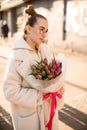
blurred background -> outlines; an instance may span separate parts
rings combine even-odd
[[[9,55],[11,51],[11,47],[14,41],[23,31],[24,26],[26,19],[24,12],[25,6],[26,8],[29,4],[33,4],[37,12],[43,15],[48,19],[49,25],[49,31],[48,36],[46,40],[46,44],[50,45],[49,46],[56,54],[60,52],[64,53],[66,57],[67,67],[65,83],[65,95],[64,93],[65,103],[64,107],[59,113],[59,130],[87,130],[87,0],[0,0],[0,130],[13,130],[11,119],[11,114],[9,102],[6,101],[4,96],[3,93],[3,79],[5,70]]]

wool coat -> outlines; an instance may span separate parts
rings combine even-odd
[[[31,48],[21,36],[15,42],[12,49],[12,53],[10,55],[9,60],[7,64],[4,80],[3,86],[4,94],[7,100],[11,103],[12,117],[13,124],[14,128],[14,130],[47,130],[47,128],[45,126],[49,119],[50,113],[50,106],[51,102],[50,99],[44,100],[43,97],[43,93],[51,92],[56,91],[61,87],[64,86],[64,76],[61,76],[61,78],[59,78],[59,82],[56,84],[54,88],[52,87],[54,86],[49,86],[48,88],[44,89],[43,88],[33,77],[29,75],[31,65],[40,60],[41,55],[44,56],[49,56],[51,55],[51,51],[50,51],[48,46],[47,45],[42,43],[39,48],[37,53]],[[58,99],[57,97],[57,101],[58,105],[57,104],[56,109],[52,124],[52,130],[58,130],[58,111],[63,105],[63,97],[62,99]],[[62,73],[65,73],[65,67],[64,69],[65,63],[64,58],[61,58],[63,62],[63,66],[64,72]]]

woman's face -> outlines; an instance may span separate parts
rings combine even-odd
[[[38,48],[41,43],[44,42],[46,35],[47,37],[48,27],[48,21],[43,18],[37,18],[37,21],[33,27],[31,27],[30,31],[30,35],[29,36],[32,42],[32,44],[36,44],[34,45]]]

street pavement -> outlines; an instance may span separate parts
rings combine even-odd
[[[87,130],[87,55],[77,53],[70,50],[63,50],[56,48],[54,48],[55,53],[60,52],[58,51],[63,51],[64,55],[65,54],[67,61],[67,67],[65,83],[65,92],[64,96],[65,100],[65,104],[62,110],[60,111],[59,112],[59,130]],[[11,118],[11,114],[10,105],[9,103],[5,98],[3,94],[3,89],[2,87],[4,74],[9,55],[11,51],[11,46],[0,45],[0,130],[13,130],[12,125]]]

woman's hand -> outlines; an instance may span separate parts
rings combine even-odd
[[[64,93],[64,88],[62,86],[57,92],[61,94],[62,96]]]

